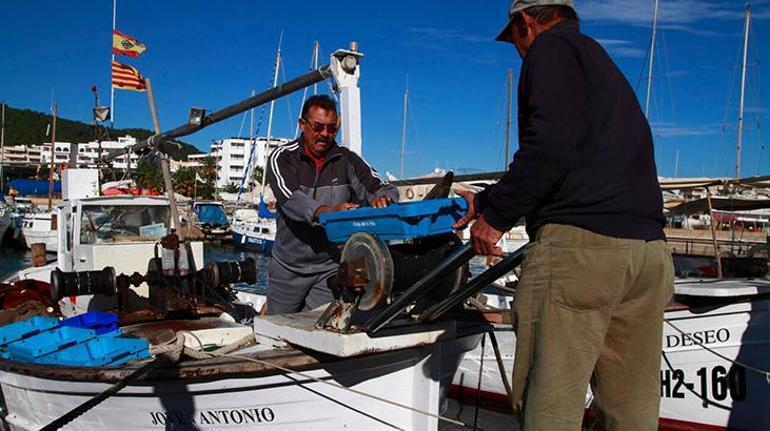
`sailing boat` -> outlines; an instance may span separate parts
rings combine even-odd
[[[263,157],[260,199],[257,209],[238,209],[234,212],[232,228],[232,240],[234,245],[259,251],[265,253],[269,253],[274,245],[277,226],[275,214],[268,209],[264,199],[265,182],[267,174],[266,170],[269,153],[271,147],[273,118],[275,101],[271,101],[269,111],[267,139],[263,144],[264,148],[262,152]],[[273,87],[277,86],[281,61],[281,50],[282,34],[276,55],[273,77]],[[257,142],[251,133],[252,154],[256,153]],[[256,188],[252,185],[252,191]]]

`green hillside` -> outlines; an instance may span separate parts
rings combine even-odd
[[[6,106],[5,145],[33,145],[42,143],[51,139],[46,136],[46,129],[51,120],[51,115],[26,109],[18,109]],[[82,143],[93,141],[95,136],[93,126],[79,121],[68,120],[63,118],[57,118],[56,141],[61,142]],[[181,160],[186,159],[187,155],[202,153],[197,148],[181,141],[176,141],[180,146],[164,144],[164,149],[174,160]],[[115,140],[119,137],[127,135],[133,136],[138,140],[145,139],[153,134],[151,130],[135,128],[125,129],[108,129],[110,138]]]

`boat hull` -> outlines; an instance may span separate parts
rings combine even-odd
[[[770,388],[764,375],[747,369],[745,365],[762,370],[770,369],[767,359],[770,355],[770,297],[756,297],[723,306],[670,308],[665,314],[662,343],[660,429],[770,429]],[[491,410],[511,411],[492,347],[488,341],[483,354],[480,346],[466,354],[453,381],[453,394],[473,402],[480,396]],[[516,338],[510,325],[501,325],[494,331],[499,344],[506,375],[510,379],[513,367]],[[481,392],[477,392],[481,361],[485,362],[481,374]],[[592,397],[589,389],[587,396],[587,407]]]
[[[254,250],[265,253],[269,253],[272,249],[275,241],[266,238],[262,238],[243,234],[236,232],[232,233],[233,244],[237,246]]]
[[[58,236],[56,231],[41,231],[28,229],[24,228],[23,233],[27,247],[27,248],[31,249],[33,244],[44,243],[45,247],[47,253],[57,253],[58,241]]]
[[[237,364],[238,359],[229,359],[227,364],[202,368],[196,372],[179,371],[180,377],[134,382],[69,424],[68,430],[87,430],[230,429],[252,429],[263,426],[273,430],[294,430],[310,426],[315,430],[364,429],[437,429],[437,419],[346,390],[310,380],[295,374],[286,374],[274,369],[255,372],[251,363]],[[303,366],[297,362],[294,367],[316,378],[335,382],[347,388],[410,406],[436,415],[442,400],[441,382],[450,380],[461,355],[479,340],[478,334],[431,345],[328,362],[309,361]],[[11,430],[38,429],[63,415],[71,409],[110,387],[113,381],[51,378],[26,370],[22,371],[1,365],[0,380],[6,408],[6,420]],[[264,360],[276,362],[281,350],[272,350]],[[233,368],[241,368],[239,373],[230,373]],[[164,370],[167,377],[174,370]]]

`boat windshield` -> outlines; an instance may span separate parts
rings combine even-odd
[[[119,243],[123,242],[156,241],[166,234],[170,219],[169,214],[170,210],[168,206],[112,205],[90,205],[83,206],[80,224],[80,244]]]

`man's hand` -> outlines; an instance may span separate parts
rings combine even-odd
[[[371,208],[384,208],[388,206],[389,204],[393,202],[392,198],[389,196],[385,195],[378,198],[373,199],[370,203]]]
[[[359,208],[359,205],[351,203],[343,203],[338,205],[332,206],[325,205],[319,206],[316,210],[314,214],[314,220],[318,220],[320,215],[326,213],[342,211]]]
[[[472,191],[457,189],[452,190],[458,195],[462,197],[466,200],[468,209],[466,215],[460,219],[452,226],[454,229],[461,230],[465,229],[469,223],[477,217],[477,214],[475,206],[475,195]]]
[[[502,249],[495,244],[501,239],[503,232],[497,230],[488,224],[482,214],[482,216],[472,225],[470,232],[470,238],[474,251],[479,255],[483,255],[502,256]]]

